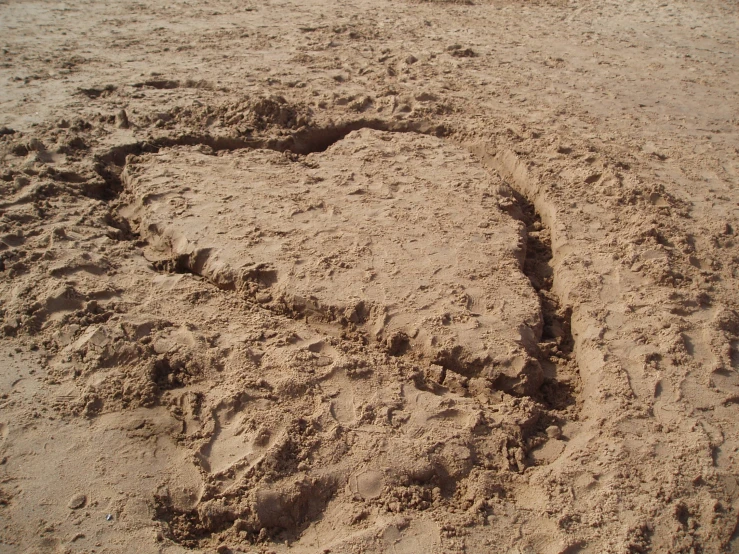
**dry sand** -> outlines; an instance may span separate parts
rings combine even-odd
[[[587,1],[353,2],[227,1],[75,2],[3,0],[0,8],[0,552],[546,553],[739,552],[739,188],[739,8],[732,2]]]

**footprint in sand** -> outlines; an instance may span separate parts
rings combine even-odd
[[[324,382],[324,389],[329,397],[331,398],[329,408],[331,416],[339,423],[343,425],[348,425],[356,422],[356,407],[354,402],[353,385],[343,369],[331,372]]]
[[[258,462],[274,440],[275,433],[265,428],[252,429],[247,414],[242,409],[241,403],[226,405],[221,405],[213,414],[215,422],[214,430],[211,440],[201,451],[202,456],[207,465],[206,469],[212,473],[216,474],[225,472],[237,464],[251,467]]]

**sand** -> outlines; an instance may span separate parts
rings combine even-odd
[[[739,62],[737,6],[715,0],[660,2],[521,1],[427,2],[85,2],[71,3],[0,1],[0,552],[550,553],[739,552],[739,295]]]

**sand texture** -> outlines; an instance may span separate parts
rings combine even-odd
[[[739,8],[729,1],[386,1],[59,2],[0,1],[0,553],[480,553],[739,553],[739,46]]]

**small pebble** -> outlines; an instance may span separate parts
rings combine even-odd
[[[79,493],[71,497],[68,503],[68,507],[73,510],[79,509],[85,506],[87,499],[86,495]]]

